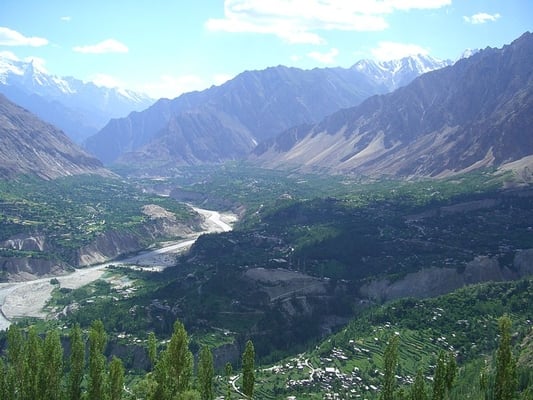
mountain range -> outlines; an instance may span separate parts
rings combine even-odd
[[[339,109],[356,105],[371,95],[390,92],[424,72],[440,68],[451,63],[424,56],[418,56],[387,63],[378,63],[367,60],[361,61],[349,68],[319,68],[308,70],[278,66],[259,71],[246,71],[224,84],[199,92],[186,93],[173,100],[162,99],[143,112],[135,112],[124,118],[112,120],[97,134],[87,139],[84,147],[106,164],[119,163],[134,165],[191,165],[205,163],[214,163],[243,158],[259,143],[273,137],[292,126],[316,122]]]
[[[265,167],[290,167],[310,171],[317,170],[338,173],[351,173],[370,176],[395,176],[400,177],[423,176],[437,177],[484,167],[496,167],[533,155],[533,68],[533,34],[526,33],[511,44],[500,49],[488,48],[445,68],[424,74],[408,85],[389,94],[373,96],[358,106],[342,110],[311,126],[304,125],[289,129],[269,141],[265,141],[255,148],[251,159]]]
[[[115,88],[100,87],[91,82],[86,82],[70,77],[59,77],[49,74],[41,67],[32,61],[28,62],[3,54],[0,58],[0,92],[12,101],[24,107],[46,121],[60,128],[74,141],[80,143],[86,138],[96,133],[112,118],[127,116],[131,111],[145,109],[155,101],[145,95],[132,91]]]
[[[103,168],[100,161],[84,152],[70,140],[64,133],[53,126],[43,121],[25,109],[11,102],[4,96],[0,94],[0,179],[13,178],[20,175],[30,175],[39,177],[43,179],[52,179],[69,175],[86,174],[95,174],[105,176],[110,176],[114,174]]]

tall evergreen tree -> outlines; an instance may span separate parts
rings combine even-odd
[[[47,333],[43,346],[42,367],[40,375],[40,395],[43,400],[62,400],[62,395],[63,361],[63,348],[61,344],[59,332],[56,330],[52,330]]]
[[[109,395],[108,400],[121,400],[124,389],[124,368],[121,360],[114,355],[109,365],[109,374],[108,381]]]
[[[384,353],[384,372],[383,385],[380,396],[380,400],[393,400],[396,383],[396,373],[398,362],[398,352],[399,336],[393,335],[390,339]]]
[[[499,346],[496,355],[496,370],[494,388],[494,395],[497,400],[509,400],[514,398],[517,387],[517,383],[516,362],[512,356],[511,345],[511,327],[512,323],[510,318],[506,315],[505,315],[499,319],[499,327],[500,335]]]
[[[103,353],[107,342],[107,338],[102,321],[97,320],[92,323],[89,332],[89,368],[88,391],[87,390],[88,399],[104,399],[105,393],[105,374],[106,360]]]
[[[231,382],[231,378],[233,371],[231,363],[227,362],[225,366],[225,373],[227,382],[227,386],[226,391],[225,400],[231,400],[231,391],[232,387]]]
[[[8,372],[7,383],[9,388],[8,391],[13,399],[17,392],[19,397],[24,393],[25,370],[24,365],[25,365],[24,352],[24,341],[21,330],[14,324],[9,326],[7,334],[7,350]]]
[[[214,398],[213,383],[214,373],[213,356],[211,351],[208,346],[203,346],[200,353],[199,357],[198,366],[198,379],[200,395],[202,400],[213,400]]]
[[[168,400],[173,399],[179,395],[184,393],[189,389],[193,368],[193,356],[189,349],[189,339],[182,322],[176,321],[174,325],[174,332],[167,347],[160,357],[156,365],[154,373],[157,386],[153,398],[159,400]]]
[[[156,337],[154,332],[150,332],[148,336],[148,354],[150,361],[152,370],[154,367],[156,362],[157,356],[157,342]]]
[[[455,358],[455,356],[453,352],[448,352],[447,358],[446,361],[446,374],[445,378],[446,386],[446,390],[449,392],[452,388],[455,378],[457,374],[457,364]]]
[[[70,369],[68,377],[68,383],[67,396],[69,400],[81,400],[81,385],[83,378],[85,366],[85,344],[82,337],[82,333],[79,324],[75,324],[70,333],[70,342],[71,346],[70,361]]]
[[[446,380],[446,356],[444,351],[440,351],[438,357],[433,380],[433,400],[444,400],[446,392],[447,387]]]
[[[242,356],[243,385],[243,392],[247,397],[251,399],[253,397],[255,381],[255,352],[253,344],[250,339],[246,344],[245,350]]]
[[[425,379],[422,370],[418,369],[416,377],[411,388],[411,397],[410,395],[411,400],[427,400],[428,398],[426,390]]]
[[[21,392],[22,398],[30,400],[37,399],[44,389],[44,387],[40,387],[40,375],[43,369],[43,346],[41,338],[38,335],[34,326],[31,326],[28,331],[27,337],[23,347],[23,387]]]

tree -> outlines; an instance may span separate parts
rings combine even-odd
[[[52,330],[47,333],[44,342],[42,360],[43,358],[42,365],[43,367],[40,374],[40,395],[43,400],[58,400],[62,398],[62,386],[61,384],[63,376],[63,350],[60,339],[60,336],[57,330]]]
[[[253,396],[255,380],[255,352],[254,347],[252,341],[248,340],[245,347],[245,350],[242,356],[243,385],[243,392],[250,400]]]
[[[227,388],[226,393],[225,400],[230,400],[231,398],[231,378],[233,371],[231,363],[227,362],[225,366],[225,373],[227,381]]]
[[[199,389],[202,400],[210,400],[214,399],[213,383],[214,373],[213,357],[211,351],[208,346],[203,346],[200,353],[199,357],[198,368],[198,373]]]
[[[174,325],[174,332],[167,347],[160,357],[156,365],[154,373],[157,386],[153,397],[158,400],[168,400],[173,399],[179,395],[184,393],[189,389],[193,366],[193,356],[189,349],[189,339],[182,322],[176,321]]]
[[[425,379],[422,370],[418,369],[416,377],[411,388],[411,400],[427,400],[428,398],[426,391]]]
[[[28,331],[26,340],[23,346],[23,375],[23,384],[21,393],[23,399],[36,399],[42,393],[45,388],[40,386],[41,381],[40,376],[42,370],[44,369],[42,356],[43,348],[42,340],[38,335],[34,326],[31,326]]]
[[[446,373],[445,377],[446,389],[448,392],[452,389],[453,383],[457,374],[457,364],[453,352],[449,352],[447,357],[446,364]]]
[[[500,340],[496,355],[496,370],[494,386],[494,395],[497,400],[508,400],[513,399],[516,391],[517,385],[516,362],[512,356],[511,347],[511,337],[510,332],[512,323],[510,318],[506,315],[505,315],[499,319]]]
[[[105,368],[106,360],[103,353],[106,345],[107,339],[104,327],[102,321],[97,320],[92,323],[89,332],[89,370],[88,389],[87,391],[89,399],[104,399],[105,391]]]
[[[151,366],[152,370],[153,369],[156,362],[157,354],[157,341],[154,332],[150,332],[148,336],[148,355],[150,360]]]
[[[447,390],[447,360],[445,352],[441,350],[439,353],[433,379],[433,400],[444,400]]]
[[[114,356],[113,357],[109,365],[108,387],[109,389],[109,400],[121,400],[123,392],[124,382],[124,368],[121,360]]]
[[[82,383],[85,365],[85,344],[82,338],[82,333],[79,324],[75,324],[70,333],[70,343],[71,347],[70,362],[70,371],[68,377],[68,399],[73,400],[81,400],[81,383]]]
[[[396,371],[398,363],[398,352],[399,336],[393,335],[390,339],[384,353],[384,376],[383,385],[380,397],[381,400],[393,400],[395,387],[396,387]]]
[[[15,398],[15,393],[24,394],[24,379],[25,375],[24,364],[24,343],[21,331],[16,325],[13,324],[9,326],[7,334],[7,351],[8,371],[8,375],[6,378],[6,387],[10,397]]]

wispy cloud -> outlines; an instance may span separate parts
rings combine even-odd
[[[192,91],[205,89],[208,85],[208,83],[200,77],[196,75],[184,75],[180,76],[162,75],[157,81],[149,82],[144,84],[136,90],[146,93],[154,98],[167,98],[172,99],[179,96],[180,94]]]
[[[335,60],[339,53],[339,50],[335,48],[332,48],[329,52],[325,52],[325,53],[314,51],[307,54],[308,56],[309,57],[321,63],[326,64],[331,64],[335,63]]]
[[[124,84],[118,79],[110,75],[101,73],[97,73],[99,74],[94,75],[90,80],[96,85],[101,87],[116,88],[124,87]]]
[[[128,47],[122,43],[114,39],[107,39],[105,40],[93,45],[77,46],[73,48],[74,51],[82,53],[98,54],[109,53],[128,53]]]
[[[451,0],[360,0],[356,1],[332,0],[225,0],[224,7],[225,18],[207,20],[205,26],[208,30],[241,33],[254,33],[275,35],[289,43],[324,44],[325,40],[318,32],[323,31],[334,30],[349,31],[379,31],[388,28],[386,16],[398,10],[423,9],[434,9],[443,7],[451,4]]]
[[[404,57],[421,54],[424,55],[430,54],[428,50],[418,45],[414,44],[407,43],[389,42],[379,42],[377,47],[371,50],[371,53],[374,58],[380,61],[386,61],[400,59]]]
[[[72,18],[70,17],[72,16],[64,16],[60,17],[60,20],[66,22],[70,22]]]
[[[39,37],[27,37],[20,33],[16,31],[6,27],[0,27],[0,45],[7,46],[25,46],[38,47],[47,45],[49,43],[47,39]]]
[[[493,14],[483,13],[478,13],[471,16],[463,16],[463,18],[467,23],[476,24],[482,24],[488,22],[493,22],[499,19],[502,16],[498,13]]]

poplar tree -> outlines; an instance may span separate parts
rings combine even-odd
[[[114,355],[109,365],[109,375],[108,380],[109,396],[109,400],[121,400],[122,398],[124,383],[124,369],[122,361]]]
[[[246,344],[245,350],[242,356],[243,385],[243,394],[251,399],[253,396],[255,380],[255,352],[254,347],[252,341],[248,340]]]
[[[508,400],[513,399],[517,388],[516,362],[512,356],[511,347],[511,337],[510,332],[512,323],[510,318],[506,315],[505,315],[499,319],[500,340],[496,355],[496,370],[494,386],[494,395],[497,400]]]
[[[24,391],[24,343],[21,331],[15,324],[9,326],[7,334],[7,347],[8,375],[6,378],[9,389],[10,397],[15,398],[15,393],[19,393],[19,397]]]
[[[433,380],[433,400],[444,400],[445,395],[447,386],[446,381],[446,356],[444,351],[440,351],[438,357]]]
[[[227,381],[227,388],[226,393],[225,400],[230,400],[231,398],[231,378],[233,371],[231,363],[227,362],[225,366],[225,373]]]
[[[155,365],[157,356],[157,341],[154,332],[150,332],[148,336],[148,354],[150,361],[151,365],[151,369],[153,369]]]
[[[203,346],[200,353],[199,357],[198,368],[198,378],[200,395],[202,400],[210,400],[214,399],[213,382],[214,375],[214,371],[213,358],[212,353],[208,346]]]
[[[397,335],[393,335],[390,339],[384,353],[384,381],[380,397],[381,400],[393,400],[394,396],[394,392],[396,385],[396,373],[398,362],[398,350],[399,338]]]
[[[427,400],[428,398],[426,391],[425,379],[422,370],[418,369],[416,377],[411,388],[411,397],[410,395],[411,400]]]
[[[107,339],[104,327],[102,321],[97,320],[92,323],[89,332],[89,368],[88,391],[88,399],[104,399],[105,391],[105,368],[106,360],[103,353],[106,345]]]
[[[42,367],[40,375],[40,392],[39,394],[43,400],[60,400],[62,397],[62,388],[61,384],[63,376],[63,350],[60,339],[60,336],[57,330],[52,330],[48,332],[44,341],[42,357]]]
[[[185,393],[189,388],[192,375],[193,365],[193,356],[189,349],[189,341],[188,336],[182,323],[177,320],[174,325],[174,332],[166,349],[162,352],[156,365],[154,373],[157,386],[153,398],[159,400],[173,399],[179,395]]]
[[[68,377],[68,400],[81,400],[81,383],[82,383],[85,365],[85,344],[82,338],[82,333],[79,324],[75,324],[70,333],[70,343],[71,347],[70,362],[70,371]]]
[[[22,366],[24,376],[21,378],[23,382],[21,394],[23,399],[33,400],[38,398],[38,397],[44,389],[44,387],[40,387],[40,374],[43,369],[42,350],[43,345],[41,339],[38,335],[34,326],[31,326],[28,331],[26,340],[23,346]]]

